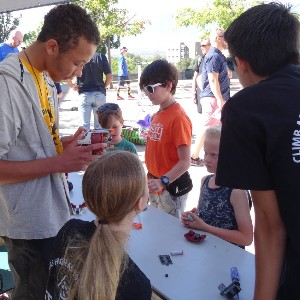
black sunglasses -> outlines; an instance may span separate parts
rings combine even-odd
[[[143,89],[144,91],[149,93],[152,94],[154,93],[154,88],[158,86],[162,86],[162,83],[156,83],[156,84],[144,86]]]
[[[98,114],[99,113],[102,113],[108,109],[111,110],[115,110],[119,109],[119,105],[114,103],[108,103],[104,104],[97,109]]]
[[[235,71],[235,67],[234,66],[236,63],[234,58],[227,58],[227,61],[226,59],[228,69],[232,71]]]

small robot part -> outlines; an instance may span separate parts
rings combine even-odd
[[[230,270],[230,271],[232,282],[238,282],[240,281],[240,277],[238,271],[239,270],[235,267],[232,267]]]
[[[183,255],[184,251],[183,253],[183,250],[179,251],[171,251],[171,256],[182,255]]]
[[[240,284],[239,282],[233,282],[228,286],[226,287],[222,282],[218,287],[218,288],[221,292],[220,294],[227,297],[227,299],[239,299],[238,293],[241,291]]]
[[[189,213],[187,219],[188,217],[188,221],[193,222],[195,220],[193,216],[190,214]]]
[[[94,129],[96,130],[91,130],[86,132],[83,137],[82,139],[78,140],[78,144],[84,146],[97,143],[106,143],[110,141],[111,139],[111,132],[112,134],[114,130],[106,129]],[[94,155],[102,154],[104,150],[100,149],[96,149],[98,150],[93,150],[92,153]]]
[[[77,207],[75,204],[71,203],[72,210],[74,215],[82,215],[85,210],[86,210],[86,205],[84,201],[82,204],[81,204]]]
[[[240,285],[240,277],[238,271],[236,267],[232,267],[230,270],[231,280],[232,278],[232,283],[226,287],[222,282],[218,287],[218,288],[221,292],[220,294],[227,297],[229,299],[239,299],[239,295],[238,295],[241,290]]]
[[[188,240],[192,242],[199,243],[203,241],[206,237],[206,235],[202,235],[194,232],[194,231],[191,230],[185,234],[184,233],[184,237]]]
[[[169,266],[169,264],[173,264],[173,263],[169,255],[159,255],[159,257],[161,264]]]

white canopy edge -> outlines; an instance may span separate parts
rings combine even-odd
[[[18,10],[22,10],[32,8],[45,6],[50,5],[60,4],[66,2],[70,2],[74,0],[9,0],[11,1],[5,0],[0,0],[0,13],[5,13],[14,11]]]

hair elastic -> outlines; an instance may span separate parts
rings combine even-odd
[[[98,222],[98,224],[104,225],[108,224],[108,221],[101,219],[99,219]]]

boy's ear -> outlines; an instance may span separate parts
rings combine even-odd
[[[172,82],[171,81],[167,81],[166,86],[167,87],[170,92],[172,88]]]
[[[238,69],[240,71],[238,72],[244,73],[248,71],[249,71],[249,67],[250,67],[248,62],[245,60],[238,57],[235,57],[235,61]]]

